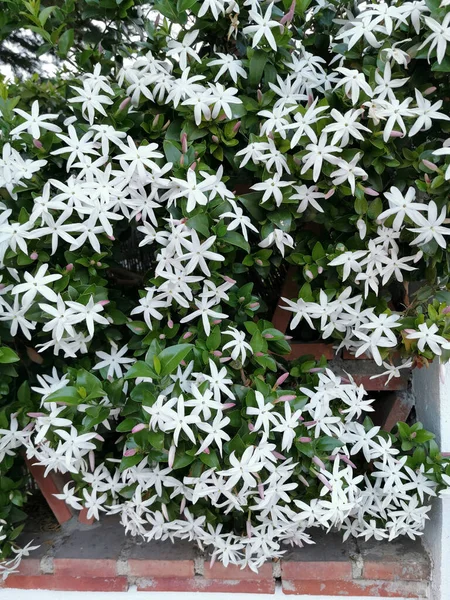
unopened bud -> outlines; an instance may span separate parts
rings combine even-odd
[[[159,337],[160,340],[164,340],[166,336],[164,334],[160,334]]]
[[[259,103],[261,103],[263,98],[263,95],[260,89],[258,89],[257,92],[257,99]]]
[[[153,128],[157,127],[159,121],[160,115],[161,114],[156,114],[152,122],[152,126]]]
[[[188,150],[187,135],[184,131],[181,136],[181,145],[183,154],[186,154]]]
[[[289,373],[287,372],[282,375],[276,380],[274,388],[275,388],[283,384],[285,380],[289,377]]]
[[[371,196],[375,197],[379,196],[379,193],[375,190],[373,188],[367,187],[362,187],[363,190],[365,194]]]
[[[211,353],[216,357],[221,357],[223,353],[220,351],[218,350],[216,350]]]
[[[241,126],[241,121],[238,121],[234,126],[232,131],[234,132],[232,133],[237,133],[239,130]]]
[[[141,423],[137,425],[132,429],[131,433],[133,433],[133,434],[143,430],[144,429],[146,429],[146,425],[143,423]]]
[[[187,332],[183,335],[183,339],[185,340],[190,338],[193,334],[193,333],[189,331]]]
[[[429,95],[433,93],[437,90],[437,88],[436,86],[432,86],[428,88],[423,92],[423,94],[424,96]]]
[[[310,443],[312,438],[303,436],[303,437],[298,438],[298,440],[297,441],[301,443]]]
[[[110,302],[110,301],[106,299],[107,300],[102,300],[97,303],[104,307],[105,306],[109,304]]]
[[[69,263],[66,267],[65,271],[70,272],[74,269],[74,265],[71,263]]]
[[[132,98],[128,97],[124,99],[119,106],[119,111],[121,111],[125,109],[131,101],[131,99]]]
[[[192,163],[189,168],[194,171],[195,171],[195,170],[197,166],[197,162],[196,161]]]
[[[125,450],[124,454],[124,457],[128,457],[133,456],[137,453],[137,449],[135,448],[131,448],[133,449],[129,449]]]
[[[185,162],[185,158],[184,154],[181,154],[180,157],[179,162],[180,166],[184,166]]]
[[[39,256],[37,252],[35,251],[30,254],[30,258],[33,260],[37,260]]]
[[[43,148],[43,144],[37,139],[33,139],[33,144],[36,148],[41,149]]]
[[[392,130],[390,133],[390,137],[395,138],[402,137],[405,135],[400,131]]]
[[[172,319],[171,318],[168,322],[168,325],[169,329],[173,329],[174,325],[174,323]]]
[[[439,171],[439,167],[430,161],[425,159],[423,159],[422,162],[424,165],[426,167],[432,171],[436,172]]]
[[[330,198],[334,195],[335,191],[335,188],[332,188],[325,194],[324,199],[326,199],[326,200]]]
[[[171,120],[168,120],[164,125],[162,129],[162,131],[163,131],[167,130],[171,123]]]
[[[214,144],[219,144],[220,142],[219,138],[217,137],[219,136],[213,135],[212,136],[212,140]]]
[[[174,445],[173,444],[170,448],[168,458],[168,464],[169,468],[172,468],[174,463],[175,456],[176,450],[176,446]]]

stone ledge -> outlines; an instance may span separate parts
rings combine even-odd
[[[275,584],[280,583],[285,594],[380,596],[428,599],[430,572],[429,558],[420,544],[407,539],[388,543],[367,542],[351,539],[343,544],[339,534],[328,534],[318,529],[311,532],[316,544],[288,550],[280,561],[265,564],[257,574],[249,569],[242,570],[232,566],[226,568],[218,562],[211,566],[207,557],[194,545],[186,541],[146,543],[125,535],[116,517],[106,517],[101,522],[87,527],[74,519],[63,525],[58,532],[25,532],[19,541],[25,544],[32,539],[41,546],[32,556],[22,562],[19,573],[11,576],[3,583],[3,587],[25,589],[43,589],[65,591],[126,591],[131,586],[140,591],[176,591],[260,593],[271,594],[275,592]]]

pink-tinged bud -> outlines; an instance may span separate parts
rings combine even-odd
[[[257,302],[253,302],[248,305],[249,308],[256,308],[260,306],[261,305]]]
[[[338,455],[342,461],[350,466],[354,469],[356,469],[356,465],[345,455],[341,454]]]
[[[2,290],[6,288],[6,284],[0,283],[0,290]]]
[[[180,363],[181,366],[186,366],[186,362],[183,360],[181,360]]]
[[[33,260],[37,260],[39,256],[40,255],[36,252],[32,252],[30,255],[30,258]]]
[[[184,334],[182,339],[184,339],[185,340],[190,338],[191,336],[192,338],[193,333],[189,331]]]
[[[318,274],[322,274],[323,272],[323,267],[319,266],[318,269]]]
[[[274,140],[274,135],[272,131],[271,131],[266,134],[269,139]]]
[[[94,266],[95,265],[95,261],[94,260],[90,260],[89,264],[91,265],[89,266]]]
[[[257,92],[257,99],[259,103],[261,103],[263,98],[263,95],[260,89],[258,89]]]
[[[223,321],[220,319],[216,319],[212,321],[212,324],[215,325],[219,324]]]
[[[96,265],[97,267],[101,267],[102,265],[102,263],[101,262],[97,262]]]
[[[318,466],[322,469],[325,470],[325,465],[322,460],[318,457],[317,456],[313,456],[312,461]]]
[[[221,357],[223,353],[221,351],[217,350],[216,350],[212,352],[213,356],[217,357]]]
[[[391,138],[395,138],[404,137],[404,134],[400,131],[398,131],[394,130],[390,132],[390,136]]]
[[[125,109],[129,104],[131,102],[131,98],[129,97],[128,97],[124,99],[119,106],[119,111],[121,111]]]
[[[293,339],[293,336],[291,336],[285,335],[285,338],[284,339],[288,341]]]
[[[93,451],[91,450],[89,453],[89,460],[90,468],[92,472],[95,470],[95,455]]]
[[[103,47],[100,41],[98,44],[98,51],[101,55],[102,53],[103,55],[104,51]]]
[[[183,514],[184,510],[186,506],[186,499],[183,495],[180,505],[180,514]]]
[[[143,423],[141,423],[137,425],[131,430],[131,433],[138,433],[138,432],[143,430],[147,428],[147,426]]]
[[[195,171],[195,170],[197,167],[197,163],[196,161],[192,163],[189,168],[194,171]]]
[[[167,507],[166,505],[162,503],[161,506],[161,511],[165,519],[168,521],[170,520],[168,512]]]
[[[313,273],[308,269],[306,271],[305,269],[305,274],[308,278],[313,279],[314,277]]]
[[[45,413],[39,412],[29,412],[31,413],[27,413],[27,416],[34,418],[36,418],[46,416]]]
[[[165,334],[160,334],[159,337],[160,340],[164,340],[166,338]]]
[[[218,121],[223,121],[227,119],[227,117],[225,113],[221,113],[218,118]]]
[[[287,394],[279,397],[276,401],[277,403],[282,402],[288,402],[294,400],[296,397],[296,395],[291,395]]]
[[[156,127],[158,125],[160,114],[156,114],[152,122],[152,127]]]
[[[171,318],[168,322],[168,325],[169,329],[173,329],[174,325],[174,323],[172,319]]]
[[[286,456],[283,455],[277,451],[272,451],[272,455],[278,460],[286,460]]]
[[[223,357],[219,358],[219,363],[224,364],[222,363],[226,363],[232,360],[231,357]]]
[[[302,165],[302,160],[299,158],[294,156],[293,160],[296,165],[298,166]]]
[[[442,312],[444,314],[449,314],[450,312],[450,306],[448,306],[444,308]]]
[[[180,157],[179,162],[180,166],[184,166],[185,162],[185,157],[183,153]]]
[[[259,266],[263,266],[263,262],[262,260],[258,258],[258,259],[255,260],[255,264],[257,264]]]
[[[314,98],[312,94],[308,94],[307,106],[309,107],[314,102]]]
[[[65,270],[68,272],[70,272],[74,269],[74,265],[71,263],[70,263],[66,266]]]
[[[222,409],[226,410],[227,409],[233,408],[233,407],[237,405],[234,403],[224,403],[226,404],[222,404]]]
[[[169,452],[168,459],[168,464],[169,468],[172,468],[174,463],[176,450],[176,446],[175,445],[171,445]]]
[[[208,455],[210,454],[210,450],[209,447],[206,447],[203,451],[204,453]]]
[[[283,384],[285,380],[289,377],[289,372],[287,372],[282,375],[276,380],[274,388],[275,388]]]
[[[252,537],[252,528],[251,521],[247,520],[246,523],[246,525],[247,537],[250,538]]]
[[[431,182],[431,180],[427,173],[424,174],[424,179],[427,185],[429,185]]]
[[[293,1],[289,10],[282,18],[280,21],[280,25],[284,25],[289,22],[289,23],[293,20],[295,13],[296,0],[293,0]]]
[[[241,126],[241,121],[238,121],[234,126],[232,131],[234,132],[232,133],[237,133],[239,130]]]
[[[238,299],[240,303],[243,303],[245,301],[245,297],[241,296],[242,297],[238,297],[240,298]]]
[[[142,213],[140,212],[138,213],[137,213],[135,217],[135,220],[138,224],[141,221],[142,217]]]
[[[304,422],[304,425],[307,427],[311,427],[316,425],[318,423],[315,421],[307,421],[309,422]]]
[[[195,158],[198,158],[199,155],[198,151],[195,151],[194,154]]]
[[[181,136],[181,146],[183,154],[186,154],[188,150],[187,134],[184,131]]]
[[[99,434],[97,433],[94,438],[95,439],[101,442],[104,442],[105,441],[103,437]]]
[[[298,475],[298,477],[299,481],[300,481],[307,487],[309,487],[309,483],[307,481],[302,475]]]
[[[415,439],[416,435],[417,437],[417,431],[416,433],[415,431],[411,433],[410,438],[411,439]]]
[[[107,238],[111,241],[115,241],[115,237],[111,235],[107,235]]]
[[[254,356],[259,357],[265,356],[266,355],[262,352],[258,352],[254,354]]]
[[[267,333],[262,336],[266,339],[272,339],[275,337],[271,334]]]
[[[303,436],[303,437],[298,438],[298,440],[297,441],[301,443],[310,443],[312,438]]]
[[[233,279],[228,276],[225,275],[221,277],[227,282],[234,285],[236,282],[237,281]]]
[[[167,130],[171,123],[171,120],[168,120],[163,127],[162,130],[163,131]]]
[[[310,374],[311,373],[316,373],[321,372],[325,369],[322,367],[317,367],[309,369]]]
[[[124,457],[128,457],[133,456],[137,453],[137,449],[135,448],[131,448],[133,449],[129,449],[125,450],[124,455]]]
[[[332,188],[325,194],[324,199],[326,199],[326,200],[332,197],[335,193],[335,188]]]
[[[154,22],[154,24],[155,30],[159,25],[160,19],[161,15],[162,14],[158,13]]]
[[[439,171],[439,167],[430,161],[425,159],[422,160],[422,161],[425,167],[426,167],[432,171],[436,172]]]
[[[379,193],[375,190],[373,188],[367,187],[362,187],[363,190],[365,194],[374,197],[378,197],[379,195]]]
[[[317,473],[317,477],[323,484],[328,490],[332,491],[332,487],[328,480],[321,474],[319,473],[318,475]]]
[[[413,329],[409,329],[411,328],[402,330],[402,334],[403,333],[407,335],[413,334],[417,332]]]
[[[98,304],[104,307],[105,306],[109,304],[111,302],[108,300],[102,300],[98,302]]]
[[[248,422],[248,428],[250,432],[253,432],[254,430],[254,425],[252,423]]]
[[[220,143],[220,142],[219,138],[215,135],[212,135],[212,140],[215,145],[216,143],[216,145]]]
[[[433,93],[437,90],[437,88],[436,86],[432,86],[428,88],[423,92],[423,94],[424,96],[429,95]]]
[[[43,144],[37,139],[33,139],[33,144],[37,149],[41,149],[43,148]]]

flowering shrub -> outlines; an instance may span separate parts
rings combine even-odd
[[[212,548],[213,559],[254,569],[283,553],[283,544],[311,544],[310,527],[339,528],[348,535],[379,539],[421,535],[431,498],[450,484],[450,468],[423,425],[400,423],[394,433],[382,432],[368,417],[374,406],[362,387],[306,357],[288,364],[289,339],[270,324],[272,301],[265,284],[293,264],[300,284],[299,298],[283,298],[283,307],[294,314],[290,326],[296,337],[331,339],[358,355],[367,353],[393,377],[414,363],[449,356],[450,335],[446,212],[450,173],[445,161],[450,149],[441,131],[449,131],[447,37],[450,30],[447,0],[367,4],[353,16],[353,2],[229,0],[157,0],[147,20],[145,40],[124,49],[125,65],[115,70],[111,54],[87,51],[78,55],[78,68],[43,84],[35,79],[3,87],[1,103],[0,332],[6,358],[20,359],[20,373],[30,384],[5,389],[9,404],[3,409],[0,450],[7,466],[21,445],[29,458],[47,469],[71,474],[73,479],[58,496],[74,509],[88,508],[88,518],[118,513],[127,533],[148,539],[188,539]],[[5,518],[5,558],[17,531],[12,519]],[[15,558],[3,565],[5,575],[18,566]]]

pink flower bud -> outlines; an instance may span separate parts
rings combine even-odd
[[[207,447],[202,451],[208,455],[210,454],[210,450],[209,447]]]
[[[95,470],[95,455],[94,451],[91,450],[89,453],[89,462],[90,468],[92,472]]]
[[[97,433],[94,438],[95,439],[101,442],[104,442],[105,441],[103,437],[99,434]]]
[[[124,455],[126,457],[134,456],[137,452],[137,450],[136,448],[133,448],[125,450]]]
[[[324,197],[326,200],[332,197],[335,193],[335,188],[331,188],[325,195]]]
[[[161,511],[165,519],[168,521],[170,520],[166,504],[161,503]]]
[[[284,25],[289,22],[289,23],[293,20],[295,13],[296,0],[293,0],[293,1],[289,10],[282,18],[280,21],[280,25]]]
[[[305,269],[305,274],[308,278],[313,279],[314,277],[313,273],[308,269],[306,271]]]
[[[142,218],[142,213],[140,212],[136,214],[135,219],[135,220],[138,224]]]
[[[167,130],[171,123],[171,120],[168,120],[163,127],[162,130],[163,131]]]
[[[218,118],[218,121],[223,121],[227,119],[227,117],[225,113],[221,113]]]
[[[237,405],[234,403],[226,403],[222,404],[222,409],[226,410],[227,409],[233,408],[233,407]]]
[[[352,467],[354,469],[356,469],[356,466],[346,455],[342,454],[338,454],[339,458],[345,463]]]
[[[307,487],[309,487],[309,483],[307,481],[302,475],[298,475],[298,479]]]
[[[147,426],[143,423],[139,423],[141,424],[136,425],[131,431],[133,434],[143,430],[144,428],[145,430]]]
[[[263,95],[260,89],[258,89],[257,92],[257,99],[259,103],[261,103],[263,98]]]
[[[172,319],[169,319],[168,324],[169,329],[173,329],[174,325],[174,323]]]
[[[309,107],[314,102],[314,98],[312,94],[308,94],[307,106]]]
[[[217,145],[217,143],[218,145],[220,141],[219,139],[216,135],[212,135],[212,139],[213,143]]]
[[[262,336],[266,339],[272,339],[275,337],[272,334],[268,333],[267,333]]]
[[[280,453],[276,451],[272,451],[272,454],[276,459],[281,460],[285,460],[286,458],[285,456]]]
[[[276,380],[274,388],[275,388],[283,384],[285,380],[289,377],[289,372],[287,372],[282,375]]]
[[[322,460],[318,457],[317,456],[313,456],[312,460],[316,465],[320,467],[320,468],[325,470],[325,465]]]
[[[431,182],[431,180],[427,173],[424,174],[424,179],[427,185],[429,185]]]
[[[192,338],[193,333],[189,331],[187,332],[183,335],[183,339],[185,340],[190,338],[191,336]]]
[[[277,403],[282,402],[288,402],[293,400],[297,397],[295,395],[291,395],[287,394],[288,395],[283,395],[278,398],[277,399],[276,401]]]
[[[261,305],[257,302],[253,302],[248,305],[249,308],[256,308],[260,306]]]
[[[110,302],[110,301],[106,299],[107,300],[102,300],[98,302],[98,304],[104,307],[105,306],[109,304]]]
[[[228,276],[224,275],[221,277],[227,282],[234,285],[236,282],[237,281],[233,279]]]
[[[365,194],[371,196],[375,197],[379,196],[379,193],[375,190],[373,188],[367,187],[362,187],[363,190]]]
[[[444,308],[442,312],[444,314],[449,314],[450,312],[450,306],[448,306]]]
[[[324,267],[319,266],[318,269],[318,274],[322,274],[324,269],[322,268]]]
[[[125,109],[131,101],[131,99],[132,98],[128,97],[124,99],[119,106],[119,111],[121,111]]]
[[[96,265],[97,267],[101,267],[102,265],[102,263],[101,262],[97,262]]]
[[[169,452],[168,459],[168,464],[169,468],[172,468],[174,463],[176,450],[176,446],[175,445],[171,445]]]
[[[184,166],[185,162],[185,157],[183,153],[181,156],[180,154],[180,157],[179,162],[180,166]]]
[[[332,487],[328,480],[323,475],[319,473],[318,475],[317,473],[317,478],[322,482],[325,487],[331,491],[332,491]]]
[[[437,90],[437,88],[436,86],[432,86],[428,88],[423,92],[423,94],[424,96],[429,95],[433,93]]]
[[[184,510],[186,506],[186,499],[183,495],[180,505],[180,514],[183,514]]]
[[[115,241],[115,237],[113,236],[107,235],[107,238],[111,241]]]
[[[27,413],[27,416],[34,418],[36,418],[46,416],[45,413],[39,412],[29,412],[31,413]]]
[[[251,521],[247,520],[246,523],[246,525],[247,537],[250,538],[252,537],[252,528]]]
[[[417,332],[413,329],[405,329],[401,331],[403,332],[401,333],[405,333],[407,335],[413,334]]]
[[[66,266],[65,270],[68,272],[70,272],[74,269],[74,265],[71,263],[70,263]]]
[[[265,356],[266,355],[262,352],[258,352],[253,355],[259,357]]]
[[[43,144],[37,139],[33,139],[33,144],[36,148],[41,149],[43,148]]]
[[[216,319],[212,321],[212,324],[215,325],[219,324],[223,321],[220,319]]]
[[[312,373],[322,372],[324,370],[323,367],[317,367],[309,369],[309,372]]]
[[[186,154],[188,150],[187,135],[184,131],[181,136],[181,146],[183,154]]]
[[[254,425],[252,423],[248,422],[248,428],[250,432],[253,432],[254,430]]]
[[[241,121],[238,121],[234,126],[232,131],[234,132],[232,133],[237,133],[239,130],[241,126]]]
[[[315,421],[307,421],[309,422],[304,422],[304,425],[307,427],[311,427],[316,425],[318,423]]]
[[[223,364],[224,363],[231,361],[231,357],[222,357],[220,358],[219,359],[219,363]]]
[[[189,168],[194,171],[195,171],[195,170],[197,166],[197,162],[196,161],[192,163]]]
[[[439,167],[430,161],[425,159],[422,160],[422,161],[425,167],[426,167],[432,171],[436,172],[439,171]]]
[[[181,360],[180,363],[180,365],[185,366],[186,366],[186,362],[183,360]]]
[[[416,433],[415,431],[411,433],[410,438],[410,439],[414,439],[417,435],[417,431]]]
[[[310,443],[312,438],[303,436],[303,437],[298,438],[298,440],[297,441],[301,443]]]
[[[262,483],[259,483],[258,486],[258,493],[261,499],[264,499],[264,487]]]
[[[152,123],[152,127],[156,127],[158,124],[160,116],[160,114],[156,114],[154,118]]]
[[[390,132],[390,137],[394,138],[403,137],[404,137],[404,135],[403,133],[399,131],[394,130]]]
[[[220,351],[218,350],[216,350],[211,353],[216,357],[221,357],[223,353]]]
[[[261,259],[257,258],[255,261],[255,265],[256,264],[259,266],[263,266],[263,261]]]
[[[35,251],[30,254],[30,258],[33,260],[37,260],[39,256],[37,252]]]

